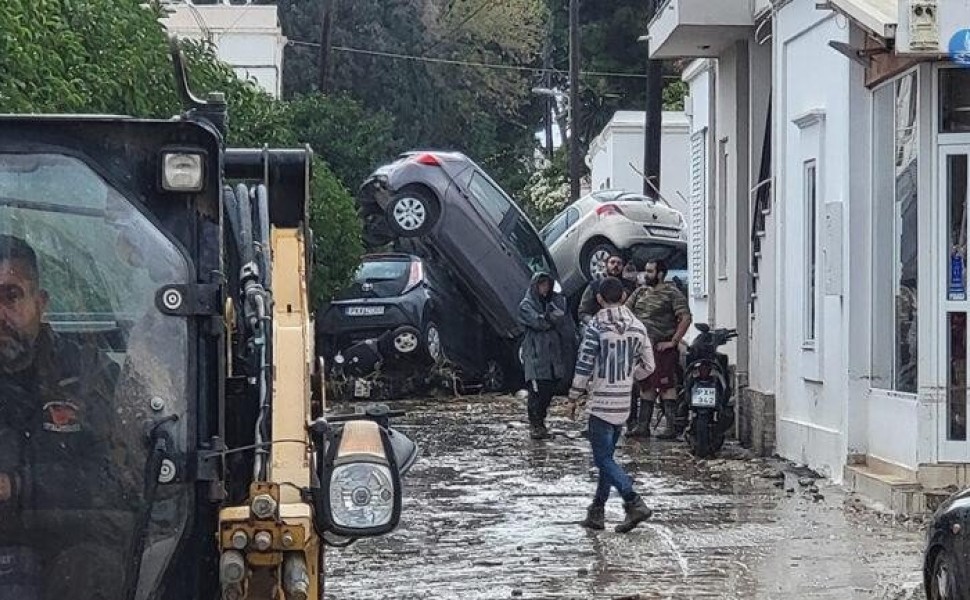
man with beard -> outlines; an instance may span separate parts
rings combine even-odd
[[[83,347],[60,338],[42,319],[48,304],[49,294],[40,287],[38,263],[34,250],[22,239],[0,234],[0,561],[22,567],[24,577],[33,572],[36,580],[21,598],[116,598],[122,595],[125,535],[124,514],[130,513],[134,490],[121,482],[131,477],[120,469],[115,459],[122,450],[116,439],[112,406],[117,370],[96,348]],[[0,597],[4,598],[6,584],[0,580]]]
[[[646,327],[654,352],[655,369],[652,375],[640,385],[640,403],[637,426],[629,434],[635,437],[649,437],[652,414],[658,396],[662,400],[667,428],[657,439],[674,439],[679,436],[685,426],[678,404],[679,366],[679,344],[693,322],[687,299],[675,285],[666,281],[668,270],[664,260],[654,260],[645,264],[645,285],[639,288],[627,302],[627,306]]]
[[[612,277],[618,279],[622,284],[628,298],[636,290],[636,272],[627,269],[627,264],[622,255],[614,251],[607,259],[606,264],[606,272],[604,277],[594,279],[586,286],[580,300],[578,314],[581,325],[588,324],[603,307],[598,300],[599,286],[605,277]]]

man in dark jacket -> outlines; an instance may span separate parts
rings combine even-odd
[[[40,573],[41,598],[118,598],[122,593],[124,554],[128,542],[124,533],[133,527],[133,507],[137,501],[139,474],[125,470],[115,457],[126,449],[117,436],[124,430],[117,425],[112,404],[117,368],[94,348],[87,348],[60,338],[42,319],[49,296],[40,286],[37,259],[33,249],[21,239],[0,234],[0,537],[4,546],[0,560],[33,555]]]
[[[545,422],[550,404],[557,387],[562,383],[570,381],[573,373],[576,342],[576,331],[573,321],[567,314],[566,300],[563,295],[554,291],[554,281],[549,274],[540,272],[534,275],[531,285],[520,304],[518,320],[525,330],[522,346],[522,358],[525,377],[529,387],[528,409],[532,439],[545,439],[550,437]]]
[[[620,280],[628,297],[632,295],[637,287],[636,274],[632,264],[628,265],[621,253],[615,252],[607,258],[605,277],[613,277]],[[599,286],[603,279],[603,277],[591,280],[583,291],[579,305],[578,314],[581,325],[591,321],[596,314],[604,307],[597,300]]]

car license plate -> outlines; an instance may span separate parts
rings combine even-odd
[[[384,314],[385,310],[385,306],[353,306],[347,308],[345,314],[348,316],[379,316]]]
[[[354,380],[354,398],[369,398],[371,393],[371,382],[363,380]]]
[[[695,387],[692,391],[692,396],[691,403],[693,407],[712,408],[716,406],[716,388],[710,387]]]

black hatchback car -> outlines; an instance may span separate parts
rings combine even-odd
[[[936,511],[928,528],[923,568],[926,597],[930,600],[970,600],[970,536],[970,489],[966,489],[949,497]]]
[[[498,334],[507,339],[517,338],[522,331],[516,320],[519,304],[535,272],[544,271],[558,279],[555,265],[532,223],[515,203],[476,163],[462,153],[427,151],[406,153],[393,163],[380,167],[363,184],[357,198],[359,216],[363,219],[365,241],[374,248],[402,238],[425,245],[460,278],[461,284],[477,299],[476,303]]]
[[[331,368],[339,368],[350,378],[366,377],[379,366],[382,377],[391,388],[400,388],[393,379],[403,377],[413,379],[417,374],[424,381],[437,366],[449,369],[463,382],[478,385],[489,391],[503,390],[509,378],[509,362],[501,353],[495,337],[471,303],[454,284],[447,270],[416,256],[402,253],[366,254],[351,285],[318,311],[316,322],[317,348]],[[368,385],[356,385],[355,397],[370,397]]]

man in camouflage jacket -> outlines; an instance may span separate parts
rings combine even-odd
[[[692,323],[692,317],[686,297],[674,284],[666,281],[668,269],[663,260],[656,260],[645,264],[645,283],[627,300],[627,306],[646,327],[654,352],[655,371],[640,387],[640,399],[636,426],[630,432],[631,436],[649,437],[652,414],[658,398],[662,401],[667,424],[666,430],[657,437],[661,439],[674,439],[681,434],[686,424],[678,405],[679,369],[679,345]]]

